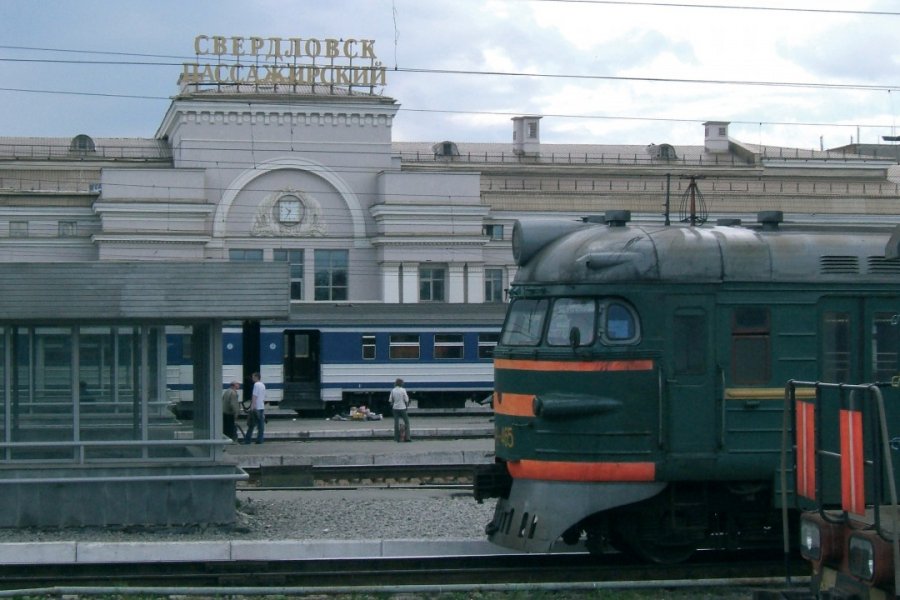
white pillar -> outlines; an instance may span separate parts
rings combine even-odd
[[[419,303],[418,288],[418,263],[410,263],[404,262],[402,265],[402,284],[401,301],[404,303]]]
[[[484,265],[469,263],[467,276],[468,278],[467,286],[468,290],[468,296],[467,301],[470,303],[484,303]]]
[[[383,302],[388,303],[400,303],[401,284],[400,277],[400,263],[383,263],[381,267],[383,296]]]
[[[464,265],[457,263],[448,265],[448,290],[447,301],[450,303],[465,303],[465,282]]]

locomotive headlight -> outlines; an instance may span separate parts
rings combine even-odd
[[[856,531],[849,537],[848,544],[849,557],[848,566],[851,574],[870,585],[879,586],[891,580],[893,576],[892,548],[891,543],[881,537],[874,531]]]
[[[849,541],[849,570],[854,576],[870,583],[874,577],[875,571],[875,550],[874,546],[870,540],[856,535],[852,535]]]
[[[801,520],[800,529],[800,551],[804,559],[814,561],[820,560],[821,556],[821,531],[818,523],[805,518]]]
[[[843,544],[841,528],[839,524],[826,521],[819,513],[810,512],[802,515],[800,523],[800,548],[801,556],[807,560],[831,564],[840,562]]]

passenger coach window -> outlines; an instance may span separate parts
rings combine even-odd
[[[554,303],[547,335],[547,344],[557,346],[580,345],[590,345],[594,341],[596,301],[592,299],[572,298],[559,298]],[[578,337],[576,345],[574,337]]]
[[[732,331],[732,377],[734,383],[747,385],[768,383],[770,378],[770,322],[769,309],[762,307],[736,307],[733,314]]]
[[[514,301],[511,305],[501,336],[501,344],[516,346],[535,346],[540,342],[544,322],[549,302],[545,299],[522,299]]]
[[[419,359],[420,355],[420,340],[418,334],[391,334],[390,338],[389,353],[390,359]]]
[[[373,334],[363,334],[361,339],[362,357],[365,360],[374,360],[376,357],[376,336]]]

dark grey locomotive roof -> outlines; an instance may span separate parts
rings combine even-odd
[[[195,262],[110,262],[73,263],[0,263],[0,322],[87,320],[94,322],[116,320],[153,320],[170,322],[199,319],[243,319],[286,318],[289,311],[289,279],[287,263],[244,263],[217,261]]]
[[[639,280],[710,282],[737,281],[770,281],[793,282],[849,281],[900,282],[900,261],[897,257],[900,226],[871,227],[803,226],[772,224],[749,227],[728,225],[707,226],[627,224],[621,221],[597,224],[558,221],[522,222],[516,224],[513,243],[520,268],[514,283],[564,283]]]

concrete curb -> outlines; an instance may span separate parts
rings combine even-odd
[[[519,552],[499,547],[484,540],[462,539],[435,539],[423,540],[401,539],[380,540],[280,540],[173,542],[59,542],[13,543],[0,544],[0,563],[21,565],[56,564],[103,564],[126,563],[269,561],[415,557],[457,555],[461,556],[515,554]]]

